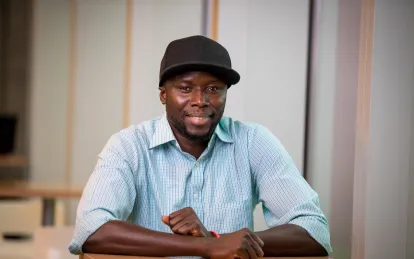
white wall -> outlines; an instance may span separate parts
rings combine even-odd
[[[351,245],[354,169],[355,129],[357,91],[358,81],[358,70],[361,0],[330,0],[328,1],[316,1],[312,59],[310,107],[308,158],[308,179],[310,183],[320,195],[322,207],[328,218],[331,232],[331,241],[334,251],[333,257],[339,259],[346,259],[351,257]]]
[[[34,2],[32,65],[31,74],[30,99],[30,126],[29,145],[30,175],[34,180],[55,182],[62,181],[65,177],[66,143],[66,125],[69,66],[70,34],[69,29],[70,17],[68,1],[62,0],[39,0]]]
[[[375,20],[371,95],[371,108],[369,158],[369,167],[367,179],[367,203],[365,224],[366,230],[366,258],[407,258],[407,239],[408,204],[413,207],[413,202],[408,202],[410,162],[410,152],[411,122],[414,103],[414,5],[413,1],[402,0],[386,1],[377,0],[375,4]]]
[[[76,52],[75,92],[74,103],[73,142],[72,151],[71,182],[78,184],[85,184],[97,161],[97,156],[110,136],[122,128],[122,111],[125,61],[126,17],[126,1],[107,1],[101,2],[77,0],[77,12],[76,29],[77,33]]]

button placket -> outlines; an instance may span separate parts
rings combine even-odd
[[[192,182],[191,195],[192,203],[194,207],[193,208],[197,214],[201,221],[204,217],[203,213],[202,194],[201,194],[203,182],[203,172],[204,168],[203,163],[199,160],[197,160],[194,164],[193,169]]]

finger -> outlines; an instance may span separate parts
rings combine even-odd
[[[193,211],[191,207],[188,207],[181,209],[172,213],[169,215],[170,219],[172,219],[178,216],[183,214],[187,214],[192,211]]]
[[[162,216],[162,219],[163,223],[169,226],[170,226],[169,216]]]
[[[188,224],[189,224],[189,222],[184,220],[180,222],[175,225],[172,226],[172,230],[174,233],[178,233],[178,230],[182,227]]]
[[[191,225],[193,224],[191,224],[187,222],[187,223],[183,225],[179,228],[178,227],[177,233],[181,234],[182,235],[189,235],[194,236],[193,231],[194,233],[194,226]]]
[[[264,255],[264,253],[261,246],[260,245],[255,239],[254,236],[255,236],[254,234],[250,234],[249,237],[249,241],[251,246],[254,250],[256,255],[259,257],[263,257]]]
[[[247,251],[249,255],[250,259],[257,259],[258,257],[255,250],[253,249],[251,245],[248,245],[246,251],[247,249]]]
[[[253,233],[251,235],[254,240],[261,246],[259,247],[263,247],[264,245],[264,243],[260,237]]]
[[[183,221],[185,221],[186,216],[182,214],[179,214],[179,215],[173,218],[169,217],[170,226],[172,226],[172,227]]]
[[[239,249],[239,250],[235,256],[234,257],[234,258],[243,259],[248,259],[250,258],[249,254],[246,249]]]

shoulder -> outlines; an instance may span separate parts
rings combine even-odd
[[[252,122],[241,122],[228,117],[225,117],[220,123],[223,128],[227,129],[233,140],[236,145],[248,151],[248,155],[251,163],[260,162],[265,156],[270,161],[280,160],[281,159],[290,157],[286,149],[278,138],[265,126],[261,124]]]
[[[118,148],[127,149],[133,148],[139,146],[147,146],[152,137],[160,120],[161,116],[153,119],[144,121],[138,124],[134,124],[115,133],[110,137],[105,147],[112,146],[117,146]]]
[[[220,123],[220,127],[222,127],[233,139],[238,140],[247,141],[249,142],[262,139],[272,139],[277,140],[277,137],[265,126],[261,124],[253,122],[242,121],[236,120],[230,117],[223,117]]]

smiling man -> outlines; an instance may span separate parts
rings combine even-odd
[[[220,259],[251,258],[266,256],[312,256],[325,255],[331,251],[328,223],[319,206],[318,196],[301,176],[288,153],[274,135],[263,126],[236,121],[223,115],[229,88],[240,80],[239,74],[231,68],[231,61],[227,50],[217,42],[202,36],[193,36],[173,41],[168,45],[161,63],[159,86],[161,103],[165,105],[166,113],[161,117],[127,128],[112,136],[99,156],[98,162],[87,184],[78,208],[75,231],[69,250],[76,254],[81,252],[151,256],[195,256]],[[253,231],[253,210],[258,202],[262,202],[268,230],[257,232]]]

